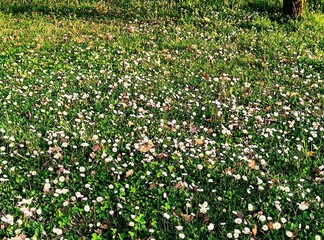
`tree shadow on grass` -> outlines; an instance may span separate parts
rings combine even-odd
[[[283,12],[282,8],[282,4],[277,1],[270,1],[263,0],[259,1],[248,1],[246,5],[246,8],[250,10],[252,12],[259,12],[259,13],[267,15],[268,18],[272,21],[274,21],[281,24],[282,22],[283,24],[286,19],[284,15],[283,17],[282,11]]]
[[[91,5],[86,5],[58,4],[54,5],[43,3],[19,3],[15,2],[12,4],[9,3],[5,4],[0,4],[0,11],[6,14],[19,15],[35,15],[54,16],[57,18],[68,18],[72,17],[81,19],[86,20],[115,19],[122,20],[129,20],[134,17],[132,12],[128,12],[117,5],[111,6],[106,6],[103,10],[98,7]]]
[[[130,21],[137,19],[146,19],[153,16],[157,17],[171,11],[170,7],[167,4],[165,8],[161,10],[162,3],[157,4],[153,3],[145,5],[146,4],[138,4],[138,1],[133,1],[129,0],[125,1],[116,1],[114,0],[106,2],[102,1],[95,4],[70,4],[61,2],[57,3],[42,2],[32,3],[16,1],[4,3],[0,2],[0,11],[6,14],[19,15],[33,15],[54,16],[59,19],[68,18],[72,17],[84,20],[89,20],[93,21],[100,20],[107,20]]]
[[[252,11],[262,12],[269,13],[277,13],[282,11],[282,9],[280,5],[276,2],[271,1],[267,1],[263,0],[264,1],[248,1],[246,5],[246,7]]]
[[[282,0],[271,1],[263,0],[249,0],[243,6],[246,11],[257,14],[252,17],[249,20],[241,22],[241,27],[248,29],[255,28],[259,30],[270,28],[270,29],[277,25],[283,26],[288,31],[294,31],[299,29],[293,26],[295,24],[291,24],[290,17],[283,14]],[[254,21],[257,15],[265,22],[258,22]]]

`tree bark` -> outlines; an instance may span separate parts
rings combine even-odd
[[[303,14],[305,7],[305,0],[283,0],[283,10],[284,14],[289,16],[293,18],[298,18]]]

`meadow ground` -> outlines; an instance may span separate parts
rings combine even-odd
[[[323,130],[324,16],[319,12],[310,12],[298,21],[285,19],[280,14],[280,2],[262,1],[233,2],[209,4],[205,1],[78,1],[10,1],[0,1],[0,237],[5,239],[231,239],[320,239],[324,235],[323,188]]]

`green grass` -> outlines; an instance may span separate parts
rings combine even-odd
[[[27,1],[0,1],[0,237],[6,239],[168,239],[319,239],[324,235],[323,188],[323,91],[324,23],[320,0],[316,11],[310,11],[299,21],[286,19],[280,14],[281,1],[219,1],[212,4],[207,1]]]

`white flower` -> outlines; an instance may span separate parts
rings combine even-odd
[[[215,225],[212,223],[210,223],[207,227],[208,231],[212,231],[213,230]]]
[[[234,229],[234,235],[235,233],[239,235],[240,233],[241,235],[241,231],[238,229]]]
[[[167,219],[170,219],[170,215],[168,213],[164,213],[163,216],[164,217]]]
[[[103,201],[103,197],[100,196],[96,198],[97,203],[98,202],[102,202]]]
[[[288,221],[284,218],[282,218],[280,219],[283,224],[287,222]]]
[[[286,231],[287,238],[288,237],[290,238],[293,237],[293,233],[290,231]]]
[[[253,211],[254,210],[254,206],[252,204],[248,204],[248,209],[249,211]]]
[[[18,206],[20,206],[24,204],[28,204],[28,205],[32,203],[33,197],[29,199],[22,199],[22,201],[18,202]]]
[[[266,217],[264,215],[260,215],[259,218],[260,221],[262,222],[266,220]]]
[[[239,238],[240,234],[241,233],[235,232],[234,233],[234,238],[237,238],[235,239]]]
[[[176,226],[175,228],[179,231],[183,230],[183,226]]]
[[[315,236],[315,240],[321,240],[321,236],[317,235]]]
[[[64,189],[61,190],[61,193],[64,194],[68,193],[69,191],[69,190],[64,188]]]
[[[263,183],[263,180],[258,177],[257,178],[257,184],[259,185]]]
[[[59,228],[53,228],[53,232],[58,235],[62,235],[63,231]]]
[[[130,221],[132,222],[129,222],[129,226],[133,227],[134,226],[134,222]]]
[[[232,233],[227,233],[226,237],[227,235],[227,238],[231,239],[233,237]]]
[[[268,225],[263,225],[262,228],[263,231],[268,231],[269,227],[268,229]]]
[[[197,167],[200,171],[201,170],[203,169],[203,165],[199,164],[198,163]]]
[[[250,234],[251,232],[249,228],[247,227],[246,227],[242,230],[243,234]]]
[[[83,196],[80,192],[76,192],[75,195],[78,199],[79,198],[83,197]]]
[[[123,209],[123,205],[119,203],[117,203],[117,208],[119,209]]]
[[[208,204],[209,203],[205,201],[203,204],[199,204],[200,208],[200,212],[202,213],[206,213],[209,209]]]
[[[237,218],[233,221],[237,224],[241,224],[242,223],[242,219],[241,218]]]
[[[179,237],[180,239],[184,239],[185,238],[185,234],[181,233],[179,233]]]
[[[279,222],[275,222],[274,224],[273,222],[273,229],[278,230],[281,228],[281,224]]]
[[[90,206],[89,205],[85,205],[84,207],[84,211],[87,212],[91,211],[90,210]]]
[[[207,207],[208,206],[208,202],[205,201],[202,205],[203,207]]]
[[[42,209],[40,208],[36,210],[36,212],[38,215],[42,214]]]
[[[60,176],[59,179],[60,182],[64,182],[65,181],[65,177],[64,176]]]

